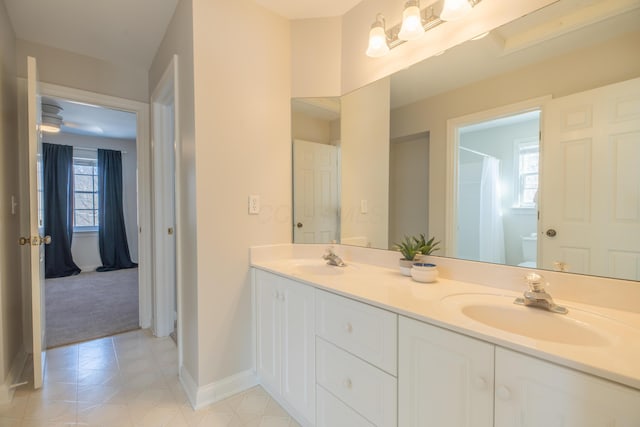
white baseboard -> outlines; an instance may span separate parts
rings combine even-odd
[[[95,272],[97,268],[102,266],[101,264],[99,265],[80,266],[77,266],[80,268],[82,273]]]
[[[10,403],[16,390],[10,386],[17,383],[21,380],[23,371],[25,367],[27,359],[27,355],[22,346],[18,353],[14,358],[9,372],[5,380],[0,386],[0,404]]]
[[[180,381],[184,388],[192,407],[196,410],[246,390],[258,384],[257,377],[253,370],[247,370],[212,383],[199,387],[184,366],[180,368]]]

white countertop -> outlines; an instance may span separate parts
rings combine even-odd
[[[535,339],[491,327],[467,317],[450,302],[456,298],[442,299],[457,294],[480,294],[501,295],[505,298],[514,298],[521,295],[513,291],[443,278],[439,278],[436,283],[420,283],[400,274],[398,270],[370,264],[348,262],[348,267],[325,267],[339,269],[330,273],[320,270],[300,268],[301,265],[315,265],[324,268],[317,259],[283,258],[277,259],[252,259],[252,266],[322,289],[472,337],[601,377],[635,388],[640,390],[640,314],[631,312],[576,303],[566,300],[554,300],[558,304],[567,307],[580,324],[580,313],[593,313],[603,318],[610,344],[600,346],[576,345]],[[563,316],[558,314],[541,312],[550,316]],[[523,306],[522,310],[537,310]],[[553,289],[548,290],[553,296]]]

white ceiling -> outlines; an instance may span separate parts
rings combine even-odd
[[[363,0],[255,0],[255,2],[272,11],[284,17],[291,19],[302,19],[326,17],[337,16],[341,16]]]
[[[24,40],[120,64],[126,64],[148,70],[159,46],[179,0],[4,0],[12,24],[18,38]],[[56,102],[64,108],[62,115],[66,122],[78,126],[63,126],[62,131],[84,135],[91,135],[115,138],[135,138],[136,126],[134,114],[93,106],[67,102],[58,98]],[[362,0],[253,0],[262,6],[290,19],[299,19],[342,15]]]
[[[88,135],[109,138],[136,139],[136,114],[131,112],[122,111],[84,103],[75,102],[57,98],[47,97],[42,98],[43,103],[53,103],[59,105],[62,109],[59,114],[63,119],[63,123],[61,127],[62,132],[80,135]]]
[[[117,63],[123,63],[149,69],[151,63],[176,7],[178,0],[110,0],[104,1],[86,0],[4,0],[12,24],[16,33],[17,38]]]
[[[149,69],[151,63],[179,0],[4,0],[12,24],[18,38],[29,41],[117,63],[122,63]],[[278,14],[291,19],[313,18],[342,15],[362,0],[253,0],[258,4]]]

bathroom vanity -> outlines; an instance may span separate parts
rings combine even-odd
[[[569,309],[567,316],[512,304],[525,288],[524,282],[494,287],[451,279],[453,269],[445,269],[436,283],[422,284],[403,276],[392,265],[397,253],[341,246],[336,250],[347,263],[347,267],[328,266],[321,258],[323,247],[311,245],[282,245],[252,249],[252,272],[255,302],[256,348],[256,371],[260,383],[304,426],[444,426],[495,427],[534,426],[640,426],[640,313],[560,299]],[[474,269],[513,269],[520,277],[525,270],[452,260],[458,266]]]

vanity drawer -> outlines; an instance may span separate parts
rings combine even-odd
[[[395,376],[397,375],[397,315],[393,313],[359,302],[316,289],[316,335],[317,335]]]
[[[364,417],[378,427],[395,427],[397,423],[397,382],[396,378],[337,347],[317,337],[316,342],[316,383],[323,387]]]
[[[376,427],[371,423],[353,410],[330,393],[326,391],[323,387],[317,385],[316,392],[317,404],[316,427]]]

